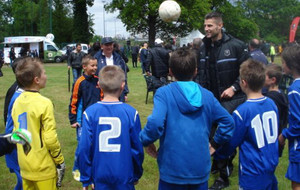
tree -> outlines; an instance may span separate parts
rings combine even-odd
[[[73,0],[73,12],[74,16],[73,21],[73,40],[77,42],[89,43],[89,42],[92,37],[92,36],[89,25],[89,21],[87,11],[87,5],[92,5],[93,1],[89,0]]]
[[[258,31],[258,27],[254,20],[250,18],[247,18],[244,13],[244,9],[242,7],[239,3],[235,5],[232,4],[228,1],[223,1],[217,0],[219,1],[214,1],[212,8],[221,13],[222,13],[223,17],[224,26],[227,32],[237,38],[243,41],[248,41],[252,38],[257,37]]]
[[[245,11],[245,15],[249,18],[253,19],[259,27],[259,36],[264,39],[276,43],[280,43],[288,40],[289,32],[289,27],[291,22],[295,16],[299,16],[300,10],[300,0],[288,0],[284,1],[278,0],[239,0],[239,2]]]
[[[158,15],[158,11],[159,5],[164,1],[160,0],[155,1],[151,0],[135,0],[131,1],[121,0],[111,0],[113,1],[105,5],[105,10],[112,12],[119,10],[120,13],[118,17],[125,25],[127,30],[133,34],[140,34],[148,35],[150,45],[153,45],[156,37],[162,37],[166,38],[172,36],[185,36],[186,34],[194,29],[199,29],[203,24],[203,19],[205,14],[209,11],[210,7],[209,0],[178,0],[177,3],[179,3],[181,7],[181,15],[176,23],[166,23],[161,20]]]

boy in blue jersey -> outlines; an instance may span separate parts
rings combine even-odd
[[[159,88],[154,97],[154,107],[152,113],[149,117],[146,125],[140,134],[140,140],[145,147],[148,154],[157,159],[160,174],[159,189],[161,190],[170,189],[174,190],[178,189],[183,190],[207,190],[211,164],[210,155],[221,145],[230,139],[234,130],[234,123],[232,118],[228,112],[223,108],[211,92],[205,89],[198,84],[192,81],[197,72],[197,62],[195,52],[185,49],[180,49],[172,53],[169,62],[170,68],[169,72],[176,78],[176,81],[166,86]],[[218,126],[214,137],[209,144],[209,138],[211,127],[213,122],[217,122]],[[160,146],[158,151],[153,143],[158,139],[160,139]]]
[[[262,95],[261,91],[265,81],[265,69],[262,63],[249,59],[240,66],[240,87],[247,96],[247,101],[239,106],[232,114],[236,127],[232,139],[216,152],[215,158],[223,159],[231,155],[238,146],[239,148],[239,184],[241,189],[246,190],[277,190],[277,180],[274,174],[278,161],[278,112],[275,103],[269,98]]]
[[[84,71],[83,75],[78,78],[73,87],[72,94],[70,99],[69,112],[69,117],[70,123],[72,128],[76,128],[76,132],[77,140],[79,143],[81,134],[82,115],[86,108],[100,100],[101,93],[100,89],[98,85],[98,78],[95,74],[97,70],[97,60],[93,57],[87,54],[82,60],[82,66]],[[78,152],[78,144],[75,153],[74,164],[72,173],[75,180],[80,181],[80,173],[78,169],[78,164],[77,160]]]
[[[14,189],[15,190],[22,190],[22,178],[20,174],[20,168],[18,162],[16,146],[12,151],[11,153],[5,155],[6,163],[6,164],[9,169],[11,173],[15,173],[17,178],[17,183]],[[5,134],[13,133],[12,132],[14,127],[12,118],[11,113],[13,105],[18,96],[23,92],[23,90],[19,85],[18,88],[14,93],[12,96],[8,105],[6,123]],[[15,72],[15,69],[18,63],[23,61],[23,58],[21,58],[15,60],[12,67],[13,67],[13,71]]]
[[[83,122],[81,139],[79,143],[79,153],[78,155],[79,169],[81,173],[80,180],[83,185],[83,189],[87,190],[89,185],[93,183],[96,190],[108,189],[121,190],[135,190],[134,185],[137,184],[143,172],[142,165],[144,157],[143,147],[138,138],[138,135],[141,129],[139,114],[134,108],[118,100],[124,88],[125,84],[125,73],[119,66],[105,66],[99,73],[99,84],[104,94],[103,100],[96,103],[87,108],[83,114]]]
[[[299,110],[300,104],[300,46],[296,45],[285,48],[282,54],[282,65],[283,69],[286,74],[291,74],[295,80],[289,88],[288,90],[289,110],[288,120],[289,122],[289,127],[284,129],[283,129],[282,133],[279,137],[279,141],[282,146],[287,138],[289,142],[289,166],[285,177],[291,180],[291,185],[293,190],[300,190],[300,114]]]

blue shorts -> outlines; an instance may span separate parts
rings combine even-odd
[[[300,162],[289,162],[289,164],[287,172],[285,177],[290,180],[295,182],[300,183]]]
[[[208,188],[208,182],[206,182],[199,184],[176,184],[168,183],[164,181],[160,180],[159,183],[159,185],[158,190],[207,190]]]
[[[245,175],[239,175],[239,180],[240,190],[278,190],[278,183],[275,175],[273,174],[275,173],[266,173],[268,174],[263,174],[255,176]]]

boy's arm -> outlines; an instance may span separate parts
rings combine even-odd
[[[158,89],[154,97],[154,105],[152,113],[150,116],[148,116],[146,125],[139,135],[141,143],[142,141],[143,146],[147,146],[151,144],[161,137],[163,135],[164,131],[166,116],[167,110],[167,106],[165,103],[164,97],[165,97],[163,93]]]
[[[237,110],[235,110],[232,115],[236,127],[235,128],[234,133],[232,137],[229,142],[225,143],[220,149],[218,149],[214,155],[214,158],[218,160],[219,159],[225,159],[232,155],[235,150],[238,146],[240,146],[243,141],[247,131],[247,128],[246,128],[242,118]]]
[[[300,136],[300,114],[299,110],[300,104],[300,95],[299,93],[295,91],[292,91],[288,93],[289,103],[290,101],[289,108],[289,123],[290,121],[289,126],[290,127],[283,129],[282,134],[284,138],[291,139],[299,138]]]
[[[76,123],[77,123],[78,108],[80,107],[79,103],[81,102],[82,104],[82,101],[80,101],[82,96],[81,93],[82,89],[81,84],[82,84],[82,80],[78,79],[75,83],[73,87],[72,94],[70,99],[69,112],[69,116],[70,124],[72,125]]]
[[[86,112],[84,112],[83,115],[82,131],[81,138],[80,140],[78,150],[79,148],[78,159],[80,174],[80,180],[82,183],[83,187],[88,187],[92,182],[92,175],[91,177],[92,171],[92,137],[93,139],[92,133],[91,122]]]
[[[15,144],[11,144],[8,140],[9,139],[5,138],[1,137],[5,135],[0,135],[1,136],[0,139],[0,156],[2,156],[9,153],[14,149],[16,148],[16,145]]]
[[[213,121],[217,122],[218,126],[217,130],[216,131],[214,137],[210,142],[211,146],[215,149],[216,149],[226,142],[228,142],[232,136],[235,128],[234,122],[231,116],[220,104],[216,98],[213,98],[214,103],[213,104],[212,113]]]
[[[60,144],[58,140],[56,129],[56,125],[54,115],[53,105],[51,101],[50,100],[47,106],[45,111],[42,115],[42,126],[44,130],[42,130],[43,134],[42,135],[46,146],[56,165],[61,164],[64,162],[64,158],[61,152],[61,148]]]
[[[134,126],[132,127],[130,136],[131,140],[131,151],[134,169],[134,182],[138,181],[141,177],[143,173],[142,163],[143,163],[144,158],[144,154],[143,147],[140,141],[139,140],[139,134],[141,130],[141,125],[139,115],[137,111],[136,112],[134,120]]]

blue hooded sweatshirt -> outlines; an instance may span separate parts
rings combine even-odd
[[[211,143],[213,146],[218,146],[228,141],[231,137],[234,131],[234,121],[230,115],[220,104],[214,97],[212,93],[194,82],[190,81],[186,82],[174,82],[166,86],[159,88],[156,93],[154,99],[154,106],[152,114],[149,117],[146,125],[140,134],[140,139],[143,145],[147,146],[153,143],[160,138],[160,144],[157,161],[159,166],[160,179],[166,182],[176,184],[198,184],[206,182],[209,177],[210,169],[211,165],[209,149],[209,136],[213,122],[217,122],[219,126]]]

